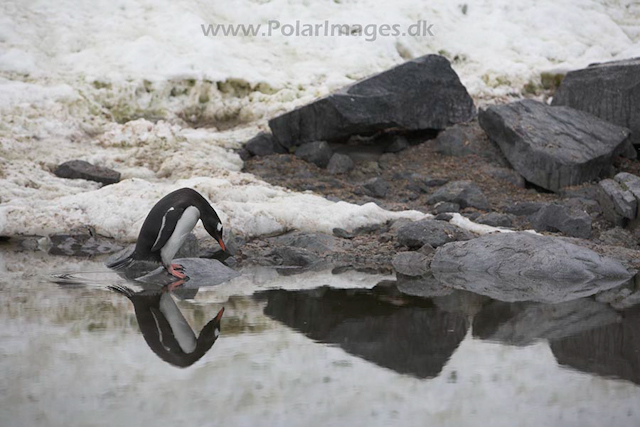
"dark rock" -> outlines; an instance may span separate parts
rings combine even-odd
[[[398,231],[398,242],[402,245],[412,248],[418,248],[428,244],[435,248],[449,242],[472,239],[474,235],[467,231],[454,225],[445,222],[427,219],[410,223],[402,227]]]
[[[460,205],[456,203],[446,202],[439,202],[434,208],[434,213],[438,214],[442,213],[459,212],[460,210]]]
[[[346,239],[353,239],[355,236],[355,234],[341,228],[334,228],[332,231],[335,236]]]
[[[396,153],[401,151],[409,147],[410,145],[406,137],[401,135],[395,135],[390,143],[385,148],[385,152],[390,153]]]
[[[574,198],[569,198],[562,201],[562,204],[568,207],[584,211],[591,215],[592,214],[599,214],[603,212],[600,205],[596,199],[592,199],[573,197]]]
[[[555,303],[571,300],[595,294],[601,291],[613,288],[629,280],[632,275],[616,260],[604,257],[591,250],[573,244],[563,239],[536,235],[524,232],[490,234],[467,241],[450,243],[438,248],[431,265],[435,277],[448,286],[473,292],[503,301],[533,301]]]
[[[461,157],[469,155],[477,155],[492,163],[502,166],[510,166],[498,146],[488,138],[486,134],[476,121],[455,125],[441,132],[435,140],[435,149],[438,153],[451,156]]]
[[[434,218],[434,220],[439,221],[450,222],[453,217],[452,213],[438,213]]]
[[[524,100],[504,105],[493,105],[482,111],[479,116],[480,123],[491,139],[498,144],[514,169],[528,181],[548,190],[556,191],[566,186],[575,185],[595,179],[611,166],[614,154],[629,136],[629,130],[609,123],[587,113],[567,107],[551,107],[533,100]]]
[[[630,142],[635,145],[640,145],[640,85],[640,58],[639,58],[597,64],[593,64],[586,68],[569,72],[554,95],[552,105],[563,105],[582,110],[607,121],[631,129]]]
[[[455,124],[468,121],[476,114],[473,101],[446,59],[437,55],[426,55],[365,79],[306,105],[271,119],[269,125],[276,139],[282,144],[287,147],[306,142],[322,140],[336,140],[359,134],[369,134],[377,131],[394,128],[400,130],[443,129]]]
[[[615,225],[621,226],[625,224],[628,220],[636,217],[637,209],[637,201],[633,194],[629,191],[624,189],[619,183],[611,179],[604,179],[599,184],[599,202],[603,212],[604,216],[607,220]]]
[[[525,346],[533,344],[540,340],[552,340],[559,339],[619,321],[620,317],[616,312],[607,305],[596,302],[590,299],[579,299],[556,304],[546,304],[525,302],[509,303],[498,301],[494,301],[483,307],[473,320],[473,336],[485,340],[496,341],[517,346]]]
[[[527,216],[531,215],[535,213],[540,209],[546,205],[544,203],[534,202],[517,202],[515,203],[506,205],[502,207],[502,210],[510,214],[517,216]]]
[[[427,256],[419,252],[401,252],[396,254],[392,261],[393,268],[399,273],[409,276],[421,276],[425,274],[429,271],[430,257]]]
[[[296,149],[295,155],[308,162],[316,164],[318,167],[325,168],[327,167],[334,153],[326,141],[317,141],[303,144]]]
[[[237,153],[242,160],[245,161],[249,160],[252,156],[250,152],[247,150],[243,148],[242,148],[238,150]]]
[[[55,169],[54,173],[57,177],[72,179],[80,179],[89,180],[101,183],[105,185],[112,184],[119,182],[121,174],[114,170],[107,168],[93,165],[85,161],[79,160],[73,160],[62,163]]]
[[[417,251],[423,254],[428,256],[432,256],[435,252],[435,250],[430,244],[426,244],[424,245]]]
[[[363,186],[365,190],[370,196],[378,198],[385,198],[390,188],[389,184],[386,180],[381,177],[377,177],[369,180]]]
[[[346,173],[350,171],[354,168],[354,163],[352,159],[347,155],[338,153],[334,153],[331,157],[327,167],[327,169],[330,174],[341,174]]]
[[[283,154],[288,152],[288,150],[279,144],[275,139],[271,133],[261,132],[245,143],[244,148],[253,155],[258,156],[265,156],[279,153]]]
[[[592,220],[589,214],[583,210],[559,204],[552,203],[545,206],[528,218],[536,231],[559,231],[566,235],[573,237],[585,238],[589,238],[591,234]]]
[[[484,214],[475,219],[475,222],[482,224],[489,225],[495,227],[513,227],[513,220],[511,215],[493,212]]]
[[[440,202],[451,202],[459,204],[461,208],[474,207],[483,210],[488,210],[490,206],[488,201],[478,186],[474,182],[468,181],[453,181],[443,186],[437,190],[429,197],[428,202],[430,204],[434,204]]]
[[[407,190],[412,191],[416,193],[428,193],[432,187],[436,187],[441,186],[447,183],[449,181],[446,179],[438,178],[434,178],[417,174],[412,173],[407,177],[408,181],[407,186]]]

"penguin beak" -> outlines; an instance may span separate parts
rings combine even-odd
[[[223,251],[226,251],[226,248],[224,243],[222,239],[223,238],[220,238],[217,240],[219,244]]]
[[[218,312],[218,313],[215,319],[219,322],[221,319],[225,310],[224,307]]]

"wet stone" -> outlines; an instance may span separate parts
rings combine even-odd
[[[81,179],[93,181],[101,183],[105,185],[116,183],[120,181],[121,174],[114,170],[107,168],[93,165],[88,162],[80,160],[73,160],[62,163],[55,169],[54,174],[59,177],[70,179]]]

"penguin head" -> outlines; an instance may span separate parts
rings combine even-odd
[[[222,250],[226,252],[226,247],[223,241],[223,227],[221,222],[218,216],[212,208],[210,212],[206,213],[202,218],[202,221],[205,228],[208,233],[215,239],[216,239],[222,249]]]
[[[220,334],[220,327],[221,319],[223,315],[224,311],[224,306],[218,313],[215,318],[205,325],[201,331],[197,340],[197,350],[203,353],[208,351],[218,338]]]

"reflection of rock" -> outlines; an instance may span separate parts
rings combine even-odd
[[[576,335],[551,342],[551,349],[559,364],[569,366],[579,370],[605,376],[614,376],[640,384],[640,326],[640,309],[624,312],[622,322],[605,326],[580,333]]]
[[[447,295],[454,291],[452,288],[444,285],[433,277],[433,275],[430,271],[422,276],[409,276],[401,273],[397,273],[397,279],[396,286],[400,292],[407,295],[423,297],[431,297]]]
[[[173,263],[179,264],[184,267],[183,273],[189,278],[182,286],[184,288],[195,288],[215,286],[228,281],[240,275],[237,271],[233,270],[217,260],[196,258],[183,258],[173,260]],[[154,271],[136,279],[136,281],[161,286],[167,285],[175,281],[175,277],[169,275],[163,267],[157,267]]]
[[[561,302],[588,296],[624,283],[632,276],[618,261],[600,256],[596,252],[570,243],[563,239],[536,235],[524,232],[518,233],[498,233],[463,242],[450,243],[438,248],[431,265],[435,277],[446,285],[488,296],[501,301],[520,301]]]
[[[52,255],[79,256],[83,257],[116,252],[123,248],[114,242],[100,237],[96,235],[94,230],[87,227],[82,229],[76,229],[64,234],[55,234],[49,235],[49,240],[51,244],[48,253]]]
[[[499,301],[494,301],[484,307],[476,316],[473,321],[473,335],[482,339],[497,341],[513,345],[523,346],[528,345],[539,339],[557,339],[569,336],[604,325],[614,323],[619,320],[619,315],[607,305],[596,302],[590,299],[581,299],[558,304],[525,303],[507,303]]]
[[[173,365],[181,367],[188,367],[197,361],[209,351],[217,339],[220,333],[220,322],[224,309],[220,310],[215,318],[208,322],[201,331],[200,335],[196,338],[193,330],[182,314],[169,293],[144,291],[135,293],[129,288],[117,286],[108,287],[115,292],[125,296],[133,303],[140,330],[149,347],[163,360]]]
[[[429,301],[417,299],[409,305],[396,305],[385,302],[369,291],[320,288],[309,291],[294,291],[276,290],[264,292],[259,295],[267,300],[265,314],[299,331],[310,338],[325,343],[336,344],[349,353],[398,372],[422,378],[428,378],[437,376],[451,355],[465,336],[468,326],[465,315],[444,312],[432,307]]]

